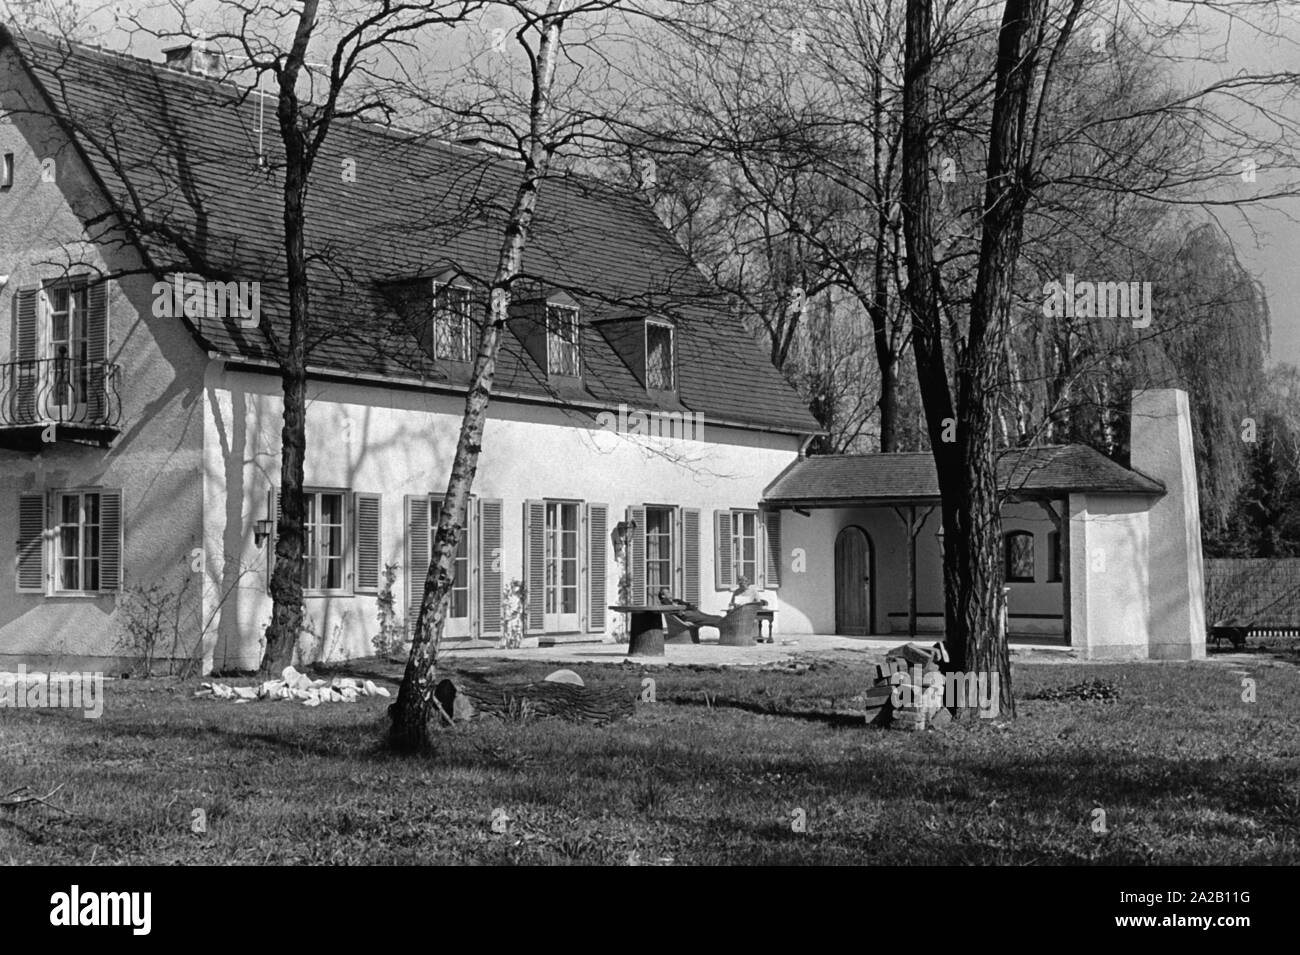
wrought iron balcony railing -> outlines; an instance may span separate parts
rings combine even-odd
[[[66,358],[53,358],[16,361],[0,364],[0,429],[45,427],[51,424],[75,426],[79,428],[116,430],[122,416],[118,385],[120,366],[106,361],[91,361]]]

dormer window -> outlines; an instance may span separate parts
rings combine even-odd
[[[470,341],[472,294],[471,289],[465,286],[446,283],[434,283],[434,306],[432,324],[432,350],[435,358],[457,361],[470,361]]]
[[[575,377],[580,376],[580,365],[578,308],[547,303],[546,308],[546,329],[548,374]]]
[[[670,325],[658,322],[646,321],[646,383],[648,389],[669,391],[676,390],[675,369],[674,328]]]

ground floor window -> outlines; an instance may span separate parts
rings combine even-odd
[[[468,527],[462,532],[453,563],[453,585],[450,597],[448,613],[451,618],[464,621],[470,617],[470,583],[469,560],[470,531]],[[433,554],[433,547],[440,518],[441,503],[431,499],[428,535],[429,554]],[[470,509],[474,508],[472,499]]]
[[[579,504],[575,502],[547,501],[545,531],[546,576],[545,611],[548,618],[555,617],[554,626],[558,629],[576,629],[578,625],[580,540],[579,535]]]
[[[732,510],[732,528],[731,541],[734,582],[743,577],[752,584],[758,583],[758,511]]]
[[[305,553],[303,586],[306,593],[343,590],[344,585],[344,559],[345,495],[341,492],[305,492]]]
[[[100,590],[101,538],[101,499],[98,491],[59,492],[56,496],[57,531],[56,536],[56,590],[63,593],[96,591]]]
[[[1005,577],[1008,582],[1032,582],[1035,578],[1034,551],[1034,541],[1033,534],[1027,531],[1013,531],[1006,534],[1004,539],[1005,553]]]
[[[675,550],[674,543],[675,507],[647,506],[645,510],[646,523],[645,536],[646,555],[645,560],[647,602],[657,603],[660,590],[665,589],[675,594],[674,563]]]

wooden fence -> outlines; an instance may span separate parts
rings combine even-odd
[[[1243,618],[1251,624],[1251,633],[1262,636],[1295,634],[1300,631],[1300,558],[1234,558],[1205,560],[1206,621],[1208,626],[1229,618]]]

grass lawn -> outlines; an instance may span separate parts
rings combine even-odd
[[[1257,683],[1255,704],[1242,702],[1242,676],[1219,664],[1017,665],[1020,718],[910,734],[868,728],[851,701],[870,685],[869,660],[859,653],[803,659],[807,669],[655,669],[657,703],[639,703],[633,719],[604,729],[548,722],[514,724],[486,721],[439,733],[434,753],[418,757],[390,756],[379,744],[386,699],[311,708],[288,702],[233,703],[192,698],[199,681],[111,681],[102,719],[86,721],[77,711],[0,709],[0,781],[4,793],[24,784],[40,794],[64,784],[54,799],[69,815],[35,804],[0,812],[0,861],[15,863],[518,863],[1221,864],[1300,862],[1300,670],[1261,659],[1246,666]],[[1118,701],[1052,702],[1026,699],[1036,691],[1076,684],[1093,677],[1115,683]],[[497,662],[463,667],[463,677],[510,681],[541,678],[553,664]],[[578,666],[588,683],[640,686],[641,668]],[[348,672],[396,678],[398,666],[362,660]],[[206,833],[190,831],[195,808],[206,814]],[[492,829],[498,808],[509,819],[504,834]],[[806,832],[792,831],[795,809],[804,811]],[[1106,833],[1094,832],[1097,807],[1105,811]]]

